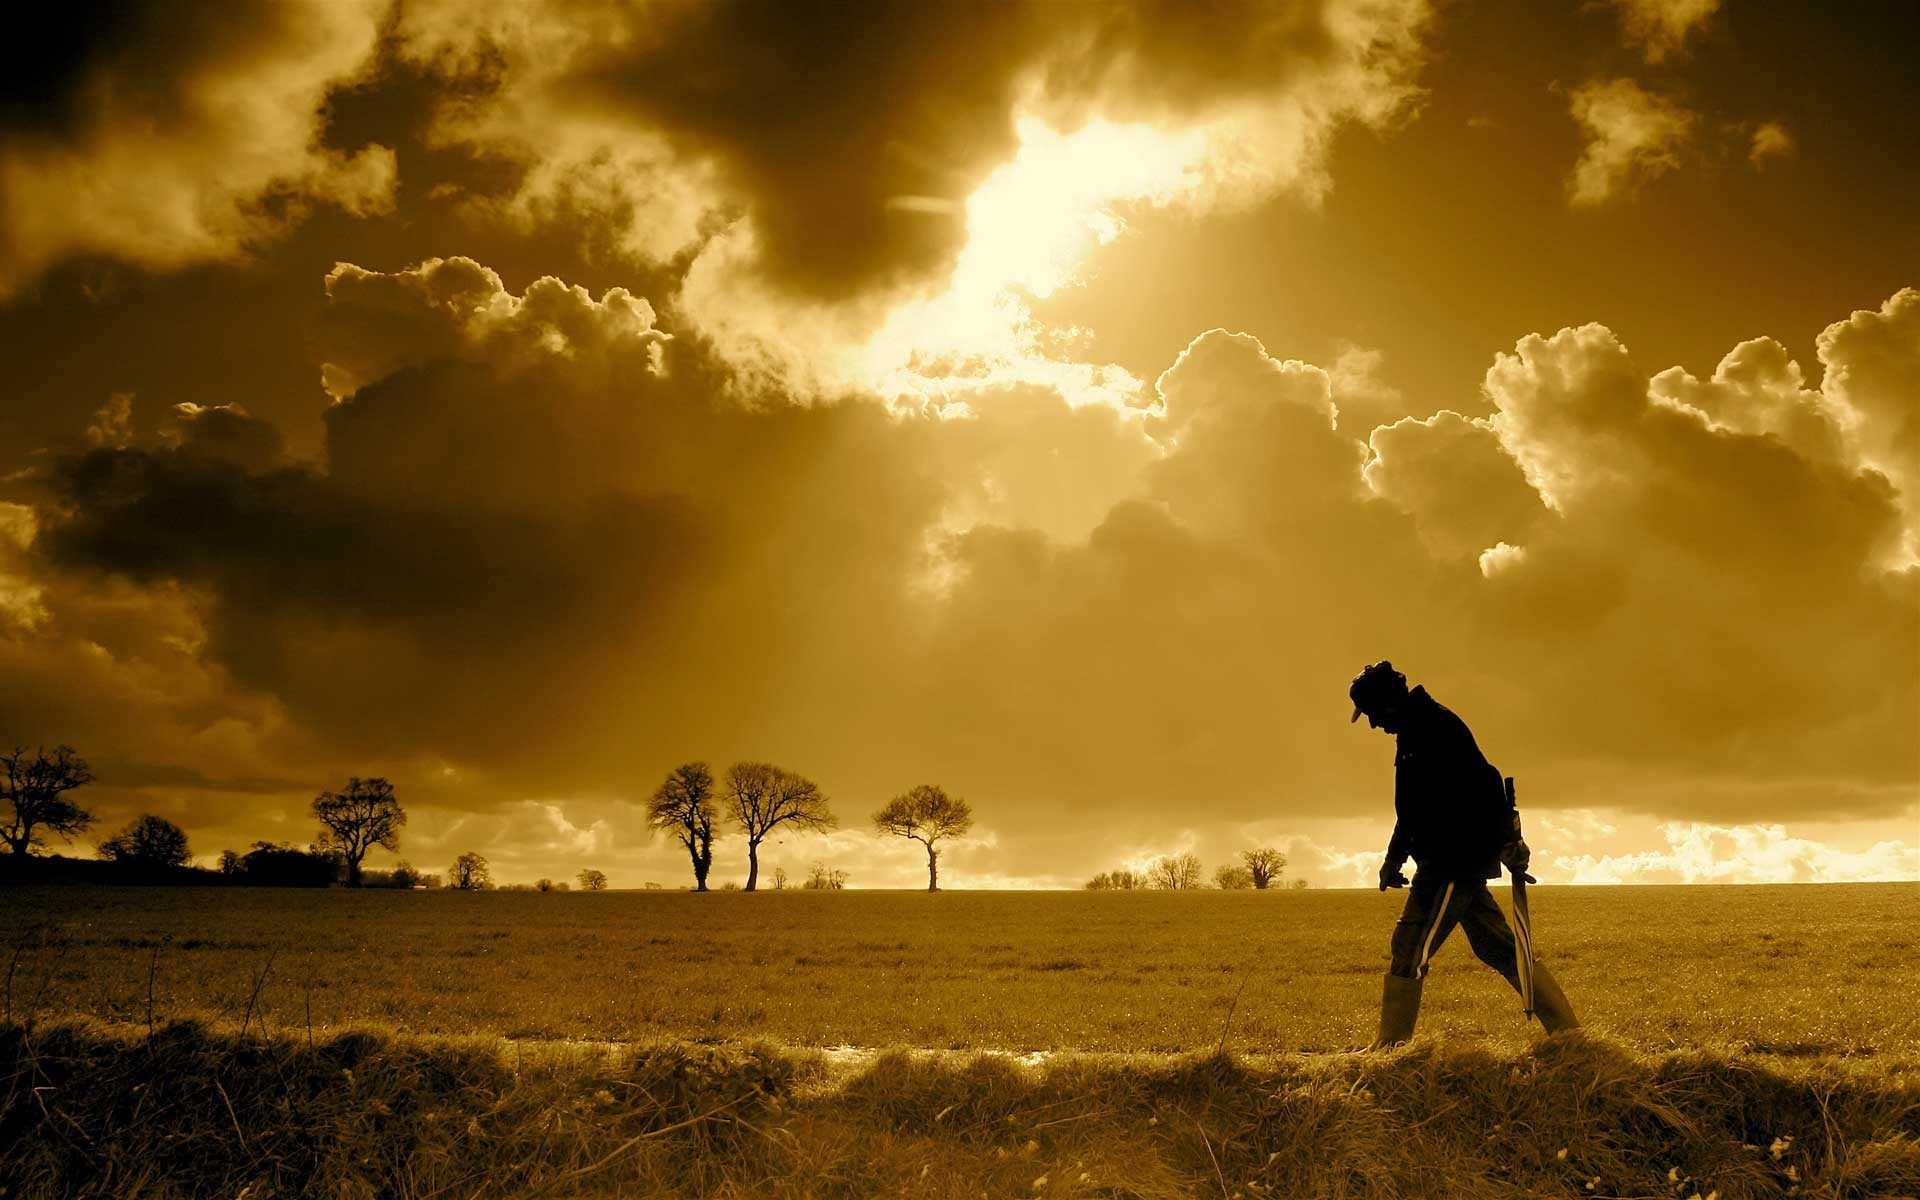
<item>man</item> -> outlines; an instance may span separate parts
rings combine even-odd
[[[1392,935],[1390,969],[1384,980],[1381,1022],[1376,1047],[1395,1045],[1412,1037],[1429,962],[1455,925],[1463,925],[1473,952],[1520,991],[1515,938],[1485,881],[1498,878],[1502,864],[1527,883],[1530,852],[1521,836],[1519,815],[1499,771],[1486,761],[1465,723],[1418,686],[1409,692],[1405,676],[1384,661],[1365,668],[1351,683],[1352,723],[1365,714],[1371,726],[1396,736],[1395,826],[1379,876],[1380,889],[1409,887],[1406,905]],[[1579,1025],[1569,1003],[1545,965],[1532,964],[1534,1010],[1549,1033]],[[1418,864],[1410,888],[1401,868],[1409,856]]]

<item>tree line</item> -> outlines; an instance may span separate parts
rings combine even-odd
[[[308,805],[319,834],[304,850],[283,842],[256,841],[247,852],[222,851],[219,872],[240,882],[286,886],[367,886],[485,890],[495,886],[488,861],[476,851],[462,852],[449,867],[443,880],[402,860],[389,871],[367,872],[362,863],[375,847],[397,852],[407,815],[387,779],[352,777],[340,791],[323,791]],[[675,767],[653,793],[646,810],[649,828],[671,834],[687,853],[696,891],[707,892],[717,844],[733,830],[744,838],[747,866],[744,891],[759,890],[761,845],[782,829],[822,832],[838,825],[827,796],[813,780],[778,765],[754,761],[733,763],[718,781],[705,761]],[[0,756],[0,800],[5,806],[0,840],[16,858],[42,848],[49,834],[71,841],[91,826],[95,818],[71,794],[95,779],[88,763],[71,746],[50,751],[19,748]],[[877,832],[921,842],[926,855],[929,891],[938,890],[941,843],[966,834],[974,823],[970,804],[936,785],[922,784],[894,797],[870,816]],[[185,831],[162,816],[146,813],[96,844],[100,858],[140,871],[160,872],[185,868],[192,858]],[[1096,875],[1083,885],[1087,890],[1195,889],[1203,886],[1203,863],[1191,852],[1164,855],[1141,867],[1122,866]],[[1276,849],[1264,846],[1242,851],[1238,861],[1216,867],[1211,884],[1219,889],[1272,889],[1282,877],[1287,859]],[[803,888],[838,890],[847,882],[844,870],[816,863]],[[605,872],[587,867],[575,877],[581,890],[600,891],[609,886]],[[542,877],[530,889],[542,892],[568,890],[569,884]],[[776,869],[775,887],[786,886],[785,870]]]
[[[1124,866],[1097,874],[1082,886],[1087,890],[1189,890],[1203,887],[1204,869],[1200,859],[1190,851],[1156,857],[1141,868]],[[1223,890],[1265,890],[1278,888],[1287,862],[1285,856],[1273,847],[1261,846],[1242,851],[1238,862],[1219,865],[1212,875],[1212,887]],[[1295,879],[1290,885],[1293,890],[1308,887],[1306,880]]]
[[[283,842],[256,841],[247,852],[221,851],[218,873],[241,882],[283,886],[418,887],[481,890],[495,887],[487,858],[473,850],[457,855],[443,879],[402,860],[389,871],[368,872],[362,864],[375,847],[397,852],[407,815],[388,779],[352,777],[340,791],[323,791],[308,805],[319,834],[305,849]],[[671,770],[648,804],[648,826],[674,835],[688,854],[697,891],[707,891],[717,843],[724,840],[729,825],[744,836],[748,869],[743,891],[758,890],[760,846],[778,830],[829,830],[838,824],[826,795],[812,779],[768,762],[735,762],[718,782],[705,762],[689,762]],[[0,754],[0,801],[5,807],[0,839],[20,859],[44,848],[50,835],[72,842],[94,824],[95,816],[71,796],[95,778],[85,759],[70,746]],[[934,785],[919,785],[885,803],[870,819],[879,832],[921,842],[927,857],[929,891],[938,890],[940,842],[968,833],[974,820],[970,804]],[[162,816],[144,813],[96,845],[100,858],[146,873],[185,870],[192,857],[185,831]],[[803,888],[839,891],[847,881],[846,871],[816,862]],[[581,890],[600,891],[609,886],[605,872],[589,867],[575,876]],[[544,878],[530,886],[537,891],[567,890],[568,884]],[[785,887],[785,870],[777,870],[776,887]]]
[[[689,857],[696,891],[707,892],[716,841],[722,840],[729,824],[745,838],[748,869],[743,891],[757,891],[759,880],[759,849],[768,836],[784,825],[795,830],[827,830],[838,824],[825,794],[812,780],[777,765],[761,762],[735,762],[717,782],[708,764],[696,760],[674,768],[652,796],[648,809],[649,826],[675,836]],[[928,891],[938,890],[939,842],[966,834],[974,824],[970,803],[933,784],[917,786],[887,802],[870,817],[878,832],[922,842],[928,860]],[[806,886],[836,890],[845,884],[845,872],[817,865]]]

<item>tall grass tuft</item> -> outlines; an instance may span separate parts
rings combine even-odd
[[[845,1069],[818,1053],[764,1045],[623,1047],[347,1034],[320,1040],[223,1032],[189,1021],[145,1029],[72,1022],[43,1027],[0,1025],[0,1183],[10,1197],[477,1197],[523,1196],[910,1197],[1435,1197],[1882,1197],[1920,1194],[1920,1088],[1898,1069],[1834,1060],[1779,1061],[1714,1053],[1638,1054],[1574,1033],[1514,1054],[1422,1041],[1393,1054],[1274,1057],[1066,1055],[1029,1067],[998,1055],[892,1050]]]

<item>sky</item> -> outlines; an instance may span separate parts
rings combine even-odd
[[[200,862],[259,840],[311,841],[310,800],[354,776],[388,777],[409,814],[398,858],[431,871],[475,850],[507,881],[603,869],[617,888],[690,880],[680,846],[646,829],[645,800],[678,763],[772,760],[820,783],[840,828],[769,843],[762,870],[839,866],[855,887],[925,886],[920,845],[874,832],[872,813],[922,782],[968,799],[977,822],[941,859],[945,887],[1073,887],[1097,872],[1190,850],[1212,866],[1270,844],[1314,887],[1370,884],[1392,825],[1392,742],[1349,718],[1348,681],[1384,658],[1461,715],[1516,788],[1545,883],[1920,880],[1920,131],[1913,5],[1784,6],[1729,0],[1318,0],[980,5],[293,0],[198,12],[136,1],[62,6],[45,38],[0,53],[0,742],[74,746],[93,764],[98,836],[151,812],[182,825]],[[742,838],[717,843],[715,881],[745,877]]]

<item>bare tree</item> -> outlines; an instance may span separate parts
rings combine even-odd
[[[0,798],[8,805],[8,820],[0,826],[0,836],[12,854],[23,856],[44,845],[44,832],[56,833],[69,842],[93,822],[94,816],[65,795],[95,779],[87,763],[71,746],[58,745],[50,758],[42,748],[29,758],[25,749],[17,746],[11,754],[0,754]]]
[[[599,891],[606,890],[608,886],[608,878],[605,873],[597,869],[589,868],[580,871],[577,876],[577,881],[581,889],[585,891]]]
[[[816,862],[812,866],[808,880],[801,886],[805,890],[843,890],[848,877],[846,870]]]
[[[1102,872],[1091,879],[1083,886],[1088,890],[1144,890],[1150,886],[1147,876],[1143,873],[1127,867],[1120,867],[1108,872]]]
[[[1153,887],[1168,890],[1183,890],[1199,888],[1202,878],[1202,863],[1191,851],[1178,854],[1162,856],[1149,865],[1147,873]]]
[[[788,882],[788,874],[783,866],[776,866],[773,872],[774,890],[786,890]]]
[[[744,891],[756,891],[758,870],[757,849],[769,832],[785,823],[800,829],[828,829],[837,823],[828,808],[828,799],[813,781],[768,763],[747,762],[731,765],[727,775],[727,801],[732,818],[748,836],[749,872]]]
[[[696,891],[705,892],[713,855],[714,827],[717,816],[713,799],[714,780],[705,762],[691,762],[675,768],[656,791],[650,803],[648,821],[651,828],[672,832],[689,852],[696,883]]]
[[[881,832],[922,841],[927,853],[929,874],[928,891],[938,891],[937,865],[939,853],[935,843],[945,838],[962,836],[971,828],[974,816],[966,799],[950,797],[937,785],[920,785],[888,802],[872,819]]]
[[[1244,865],[1223,865],[1216,868],[1214,875],[1214,885],[1221,890],[1249,890],[1255,887],[1252,871]]]
[[[358,888],[361,883],[361,862],[375,845],[395,851],[399,843],[399,831],[408,818],[395,797],[393,786],[385,779],[351,777],[343,792],[324,791],[312,802],[311,813],[323,828],[320,845],[338,852],[346,865],[348,886]]]
[[[1286,857],[1273,847],[1259,847],[1241,852],[1241,858],[1251,876],[1253,888],[1265,890],[1281,876],[1287,863]]]
[[[469,851],[458,856],[449,870],[449,885],[455,890],[484,890],[491,886],[490,868],[486,859],[478,853]]]
[[[187,835],[180,827],[165,819],[151,814],[145,814],[137,818],[119,833],[101,842],[98,848],[101,857],[118,862],[145,867],[175,867],[185,865],[190,858]]]

